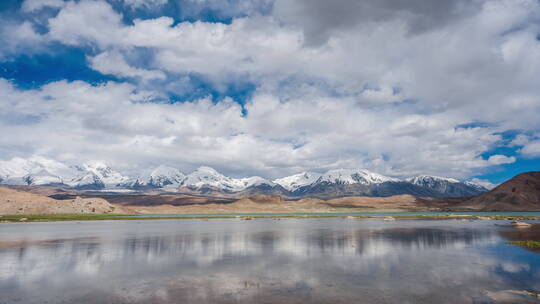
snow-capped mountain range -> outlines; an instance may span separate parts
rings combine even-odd
[[[179,170],[174,168],[161,165],[152,171],[147,174],[131,179],[127,182],[121,183],[117,186],[131,189],[150,188],[172,188],[180,186],[187,176]]]
[[[115,189],[125,189],[142,190],[151,189],[186,190],[207,193],[242,194],[269,193],[295,197],[302,197],[306,196],[323,198],[358,195],[379,196],[387,196],[399,194],[407,194],[430,197],[471,196],[487,191],[485,187],[469,182],[462,182],[455,179],[424,175],[403,179],[392,178],[362,169],[333,169],[324,173],[306,172],[272,180],[256,176],[243,178],[234,178],[226,176],[209,167],[203,166],[186,175],[176,168],[160,166],[139,176],[129,177],[117,172],[102,162],[96,161],[70,166],[57,161],[41,157],[32,157],[27,159],[17,158],[7,161],[0,161],[0,183],[19,185],[52,185],[90,190]]]
[[[23,184],[30,185],[62,185],[82,189],[90,189],[111,188],[129,181],[129,178],[113,170],[108,166],[102,162],[96,161],[86,163],[80,166],[69,166],[54,160],[41,157],[32,157],[27,159],[15,158],[9,161],[0,161],[0,183],[19,185]]]

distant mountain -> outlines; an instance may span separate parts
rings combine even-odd
[[[160,166],[144,174],[131,178],[125,176],[103,163],[95,161],[71,166],[41,157],[33,157],[28,159],[15,158],[10,161],[0,161],[0,183],[19,185],[55,185],[87,190],[118,189],[148,190],[153,189],[175,189],[181,192],[218,195],[243,196],[261,194],[280,195],[292,198],[311,197],[327,199],[348,196],[388,196],[404,194],[426,197],[454,197],[478,195],[488,190],[481,186],[468,182],[462,182],[455,179],[424,175],[401,180],[361,169],[335,169],[322,173],[306,172],[276,179],[272,181],[258,176],[242,178],[234,178],[223,175],[211,167],[203,166],[186,175],[176,168]]]
[[[402,180],[385,176],[365,170],[336,169],[338,170],[331,170],[320,176],[312,182],[304,182],[301,186],[290,189],[291,195],[301,197],[308,196],[326,199],[337,197],[352,196],[378,196],[382,197],[395,195],[408,194],[417,196],[434,197],[471,196],[485,192],[487,189],[475,184],[457,181],[457,180],[432,176],[421,176]]]
[[[198,190],[203,192],[214,191],[223,191],[227,193],[233,193],[242,191],[252,187],[267,185],[271,187],[274,183],[258,176],[237,179],[226,176],[209,167],[202,166],[186,176],[180,187],[184,187],[193,190]]]
[[[477,196],[461,200],[457,203],[452,203],[451,207],[455,209],[467,209],[487,211],[540,211],[540,170],[533,172],[528,172],[520,174],[494,188],[490,191]]]
[[[186,175],[179,170],[171,167],[160,165],[149,173],[128,181],[128,182],[121,184],[122,187],[133,189],[139,189],[162,188],[173,188],[181,186],[182,182],[186,179]]]
[[[27,159],[15,158],[10,161],[0,161],[0,183],[16,185],[51,185],[66,186],[78,189],[100,189],[117,187],[121,184],[127,182],[129,178],[113,170],[105,164],[101,162],[89,162],[79,166],[68,166],[60,162],[40,157],[32,157]]]
[[[316,182],[317,183],[349,184],[359,184],[368,185],[379,184],[387,182],[399,182],[400,180],[392,178],[371,172],[367,170],[336,169],[334,170],[330,170],[321,176]]]
[[[282,178],[277,179],[273,181],[275,183],[281,186],[285,189],[289,191],[293,192],[302,187],[307,186],[314,183],[320,178],[322,174],[318,173],[308,172],[301,173]]]
[[[68,181],[65,181],[64,184],[77,189],[86,190],[100,190],[106,187],[105,183],[96,175],[90,172],[85,172],[83,167],[79,167],[75,168],[82,174],[73,179]],[[47,183],[41,184],[37,184],[37,183],[33,185],[48,185]]]
[[[34,184],[38,185],[45,184],[64,184],[64,178],[70,179],[75,176],[73,170],[62,163],[41,157],[34,157],[36,156],[27,159],[19,158],[14,158],[9,161],[0,161],[0,179],[2,183],[7,184],[19,185]]]
[[[73,166],[78,172],[78,177],[74,180],[64,182],[68,185],[77,188],[92,189],[115,188],[129,181],[129,178],[115,171],[104,163],[99,161],[86,162],[81,166]]]
[[[386,191],[382,189],[391,184],[400,182],[400,180],[374,173],[367,170],[335,169],[328,171],[320,176],[313,182],[302,186],[292,191],[292,195],[300,197],[307,196],[326,199],[330,198],[361,195],[366,196],[388,196],[396,194],[403,194],[396,190]]]
[[[484,187],[470,182],[461,182],[455,179],[433,176],[424,175],[420,176],[414,177],[404,180],[412,184],[432,191],[438,195],[434,195],[438,197],[444,196],[451,197],[458,197],[473,196],[488,191]]]

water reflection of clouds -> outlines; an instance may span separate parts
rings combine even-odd
[[[530,261],[516,261],[499,256],[484,248],[499,247],[501,240],[493,227],[479,226],[447,225],[431,227],[421,222],[416,228],[409,223],[405,225],[394,224],[383,227],[356,226],[342,223],[335,225],[313,221],[310,225],[289,223],[282,226],[271,225],[262,228],[255,223],[242,226],[201,229],[188,227],[180,232],[166,232],[161,235],[153,228],[109,235],[104,234],[96,238],[69,238],[52,242],[30,243],[19,248],[0,249],[0,291],[6,290],[7,285],[30,296],[42,292],[54,298],[53,290],[62,290],[78,299],[81,286],[99,295],[121,301],[140,302],[156,301],[173,303],[176,297],[189,297],[195,302],[246,301],[263,295],[275,299],[294,295],[303,300],[316,294],[323,298],[339,292],[343,299],[355,299],[358,295],[372,292],[398,296],[408,295],[412,299],[415,294],[429,294],[431,289],[442,289],[454,286],[461,287],[460,297],[470,297],[471,289],[479,285],[491,286],[509,284],[505,273],[519,274],[525,272],[537,279],[530,283],[538,287],[538,264],[532,267]]]
[[[300,235],[294,231],[263,232],[227,234],[211,234],[203,233],[190,235],[129,237],[125,239],[94,240],[85,238],[23,244],[20,248],[0,251],[0,270],[0,280],[23,276],[40,278],[39,272],[46,276],[48,272],[55,273],[55,267],[81,274],[95,274],[108,264],[148,263],[155,266],[188,261],[198,266],[207,266],[224,258],[237,257],[253,257],[279,255],[292,257],[297,256],[301,258],[323,256],[330,259],[351,257],[364,259],[379,258],[399,252],[411,252],[447,249],[458,249],[473,245],[485,245],[494,243],[498,240],[495,234],[484,231],[465,230],[461,231],[451,231],[439,229],[402,229],[398,228],[380,231],[358,230],[352,231],[316,230]]]

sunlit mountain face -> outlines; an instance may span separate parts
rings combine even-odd
[[[234,192],[247,186],[258,186],[270,193],[278,185],[288,192],[329,191],[325,185],[303,189],[321,178],[321,183],[344,182],[332,192],[360,191],[343,184],[383,184],[418,176],[407,188],[430,187],[452,195],[472,195],[476,184],[488,189],[524,171],[540,170],[540,90],[536,80],[540,78],[539,2],[535,0],[416,1],[319,0],[196,0],[0,0],[0,161],[17,164],[0,174],[0,180],[32,184],[62,184],[94,190],[123,184],[142,189],[180,186],[184,175],[208,166],[229,179],[219,181],[188,179]],[[27,160],[36,161],[40,158],[68,165],[64,166],[27,171]],[[397,192],[390,184],[361,191],[384,195]],[[446,182],[432,182],[419,178],[423,175],[444,177]],[[450,180],[468,181],[474,183],[456,187]],[[106,172],[103,163],[115,172]]]
[[[90,303],[115,302],[146,303],[153,301],[161,303],[177,303],[179,298],[197,303],[252,303],[261,299],[274,303],[285,299],[293,303],[324,301],[350,301],[361,298],[368,303],[401,303],[405,301],[413,303],[471,303],[487,301],[486,292],[513,289],[536,290],[540,279],[536,253],[508,245],[503,235],[512,228],[494,225],[491,221],[464,222],[455,220],[444,221],[412,220],[401,221],[321,219],[298,219],[242,221],[237,219],[213,220],[94,222],[21,225],[6,224],[0,232],[0,291],[8,304],[15,299],[28,303],[40,301]]]
[[[149,171],[129,177],[122,174],[102,162],[93,161],[78,165],[70,165],[41,157],[34,157],[27,159],[16,158],[11,161],[0,161],[0,184],[13,185],[53,186],[83,190],[117,190],[124,189],[138,191],[151,190],[174,191],[195,191],[203,194],[208,193],[247,195],[260,194],[278,194],[290,197],[314,196],[327,198],[356,195],[371,196],[388,196],[406,194],[428,197],[448,197],[473,196],[488,191],[481,185],[471,181],[462,182],[455,179],[424,175],[404,179],[392,178],[363,169],[335,169],[322,173],[310,173],[306,172],[276,179],[270,180],[257,176],[234,178],[223,175],[211,167],[203,166],[188,174],[174,168],[161,165]]]

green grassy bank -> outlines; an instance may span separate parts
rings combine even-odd
[[[508,242],[508,244],[515,245],[530,249],[540,249],[540,242],[536,241],[528,240],[524,241],[514,241]]]

